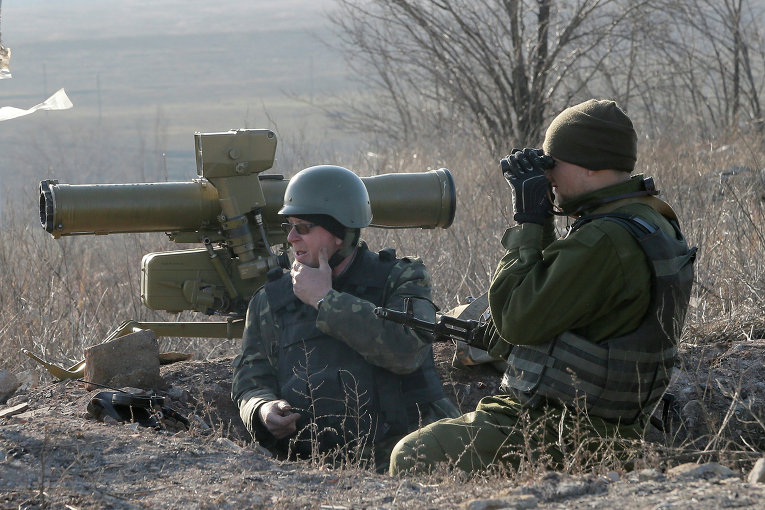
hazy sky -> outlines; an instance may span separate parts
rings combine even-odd
[[[4,45],[9,46],[31,42],[76,40],[118,36],[134,36],[138,34],[186,34],[204,31],[209,33],[280,29],[288,27],[299,28],[315,27],[325,22],[322,13],[333,5],[333,0],[230,0],[214,1],[204,0],[2,0],[2,24],[0,28]]]

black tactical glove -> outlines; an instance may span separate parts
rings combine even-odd
[[[512,153],[504,158],[500,162],[504,177],[514,189],[514,195],[515,221],[519,223],[530,222],[544,225],[545,220],[552,216],[554,195],[550,184],[543,171],[553,168],[555,164],[553,159],[549,155],[545,155],[542,149],[526,148],[522,149],[513,149]]]

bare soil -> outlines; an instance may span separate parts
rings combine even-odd
[[[92,394],[75,381],[54,382],[15,394],[0,410],[25,404],[29,407],[19,414],[0,420],[0,508],[36,509],[251,508],[458,508],[675,509],[764,508],[765,484],[750,484],[745,479],[755,459],[763,455],[763,429],[751,425],[751,416],[739,411],[740,424],[735,426],[736,409],[721,428],[714,410],[709,411],[706,424],[716,426],[721,440],[728,436],[727,427],[754,445],[742,455],[732,455],[727,467],[709,463],[701,473],[677,473],[670,462],[660,461],[655,469],[574,476],[550,472],[529,480],[494,475],[469,478],[458,472],[398,479],[355,468],[335,469],[306,462],[289,462],[271,458],[269,453],[251,442],[229,397],[231,379],[230,358],[207,361],[185,361],[162,367],[162,376],[168,386],[160,391],[170,407],[193,419],[189,432],[169,418],[163,430],[94,419],[85,411]],[[677,395],[677,419],[683,421],[682,410],[694,399],[704,410],[718,379],[724,386],[746,374],[753,384],[746,399],[729,399],[723,419],[731,405],[753,409],[763,377],[762,356],[765,344],[754,342],[729,342],[714,349],[684,349],[683,364],[696,367],[694,372],[681,367],[678,377]],[[451,368],[451,346],[436,346],[437,364],[454,397],[466,412],[482,397],[495,391],[500,377],[494,369],[484,365],[467,371]],[[673,437],[697,435],[695,447],[703,447],[704,433],[687,425],[682,434],[676,432]]]

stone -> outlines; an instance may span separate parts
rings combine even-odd
[[[38,373],[34,370],[30,369],[16,374],[16,376],[21,383],[20,391],[26,392],[38,387],[40,379]]]
[[[244,449],[229,439],[221,437],[216,439],[216,443],[221,446],[227,449],[237,453],[241,452]]]
[[[523,510],[537,508],[537,498],[532,495],[520,495],[507,497],[479,500],[474,500],[469,502],[464,505],[465,510],[497,510],[501,509],[516,510]]]
[[[750,484],[765,484],[765,457],[758,459],[753,468],[748,475],[747,480]]]
[[[8,407],[4,409],[0,410],[0,418],[6,418],[26,412],[28,410],[29,406],[27,402],[23,402],[14,406]]]
[[[657,481],[663,479],[664,475],[659,471],[651,468],[647,468],[642,470],[638,472],[638,480],[642,482],[647,481]]]
[[[566,481],[559,484],[555,489],[555,493],[558,498],[572,498],[581,496],[589,492],[589,486],[586,482],[578,481]]]
[[[111,425],[119,425],[122,423],[111,416],[107,415],[106,415],[102,417],[102,421],[104,424]]]
[[[184,404],[190,402],[191,398],[189,392],[185,389],[175,386],[174,386],[169,389],[167,393],[169,397],[173,400]]]
[[[274,456],[273,453],[258,443],[254,441],[253,441],[250,446],[255,452],[256,453],[262,456],[267,458],[271,458]]]
[[[702,478],[704,479],[714,477],[725,478],[737,476],[732,470],[724,466],[714,463],[699,464],[693,463],[686,463],[672,468],[667,471],[668,476],[678,478],[697,479]]]
[[[210,426],[200,417],[197,415],[193,415],[188,418],[191,423],[195,425],[196,428],[202,432],[208,432],[212,430]]]
[[[86,361],[84,379],[88,382],[118,388],[129,386],[138,388],[151,389],[164,387],[164,383],[160,375],[159,351],[158,343],[152,330],[143,330],[110,341],[87,348],[84,353]],[[93,390],[99,386],[88,385],[88,389]]]
[[[698,400],[691,400],[684,405],[680,413],[685,425],[689,430],[696,431],[703,428],[706,423],[704,405]]]
[[[13,373],[7,370],[0,370],[0,403],[5,403],[13,394],[17,390],[21,384]]]
[[[194,355],[190,353],[186,353],[171,351],[167,352],[159,353],[159,360],[161,365],[165,365],[182,361],[190,360]]]

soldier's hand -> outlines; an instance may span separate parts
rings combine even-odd
[[[293,287],[293,291],[296,297],[306,304],[316,308],[319,300],[325,297],[332,287],[332,270],[328,263],[327,251],[323,248],[318,252],[319,268],[313,268],[295,261],[292,266],[291,272]]]
[[[514,206],[515,212],[514,219],[519,223],[530,222],[543,224],[547,218],[552,216],[553,206],[552,202],[553,198],[552,187],[544,172],[554,167],[554,160],[540,149],[530,148],[522,149],[513,149],[512,153],[500,161],[502,171],[505,178],[514,190]]]
[[[292,412],[290,404],[286,400],[269,401],[262,405],[258,410],[260,420],[271,434],[278,439],[290,436],[296,432],[296,423],[301,414]]]

